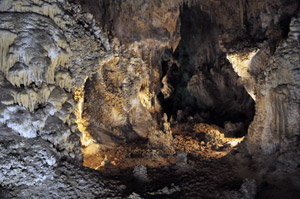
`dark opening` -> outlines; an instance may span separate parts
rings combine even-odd
[[[198,7],[192,7],[184,6],[180,15],[181,21],[181,40],[175,52],[171,55],[170,60],[162,62],[162,69],[163,73],[162,82],[162,88],[159,97],[163,110],[170,118],[173,117],[179,122],[186,122],[189,120],[214,124],[223,127],[228,122],[241,125],[239,129],[233,136],[244,136],[251,121],[254,115],[254,102],[243,86],[238,81],[238,77],[225,55],[219,48],[217,38],[218,30],[208,14],[203,11]]]

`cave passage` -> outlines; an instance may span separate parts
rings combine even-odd
[[[177,163],[174,154],[184,151],[197,157],[218,158],[225,156],[242,141],[254,116],[254,102],[241,83],[238,76],[234,71],[232,66],[218,45],[218,25],[212,21],[210,16],[198,7],[183,6],[180,16],[180,31],[181,39],[176,50],[166,48],[157,65],[161,67],[156,83],[152,79],[142,78],[135,74],[127,75],[128,71],[123,71],[119,68],[128,69],[127,59],[133,55],[124,53],[121,58],[117,57],[102,65],[100,73],[87,80],[84,89],[84,106],[81,120],[82,126],[86,126],[82,131],[87,144],[83,148],[84,158],[84,165],[96,169],[104,169],[106,164],[132,168],[136,165],[141,164],[155,167]],[[152,92],[149,85],[161,83],[160,92]],[[141,62],[129,67],[135,67],[131,71],[140,70]],[[160,106],[157,110],[153,102],[157,96]],[[165,153],[166,157],[160,155]]]
[[[189,7],[184,5],[180,15],[181,25],[180,31],[181,40],[175,52],[167,51],[169,58],[162,61],[162,89],[158,96],[164,112],[167,113],[168,117],[172,118],[178,122],[185,122],[189,121],[215,124],[231,131],[232,136],[240,137],[245,135],[254,115],[254,101],[239,82],[238,77],[228,60],[226,58],[225,53],[220,50],[217,39],[218,35],[218,26],[212,21],[209,15],[196,6]]]

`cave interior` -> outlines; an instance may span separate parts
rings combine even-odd
[[[166,199],[170,198],[241,199],[297,199],[300,193],[300,122],[300,69],[300,2],[296,0],[227,0],[176,0],[172,1],[148,0],[0,0],[0,198],[87,198]]]

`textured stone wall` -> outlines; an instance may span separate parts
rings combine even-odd
[[[253,76],[256,80],[256,90],[257,102],[255,119],[250,128],[247,143],[247,147],[251,153],[255,153],[261,151],[266,155],[277,153],[279,163],[291,168],[296,168],[299,164],[299,153],[297,149],[297,146],[299,142],[299,131],[300,129],[298,120],[299,116],[299,71],[298,73],[300,60],[299,51],[299,32],[300,30],[299,15],[291,19],[289,34],[287,38],[279,43],[279,45],[274,54],[267,59],[265,64],[266,68],[262,68],[263,73],[253,73]],[[264,66],[261,60],[259,63],[250,63],[250,69],[257,67],[256,64]],[[262,53],[257,56],[264,56]]]
[[[216,1],[89,1],[79,0],[85,12],[73,1],[57,0],[0,0],[0,174],[0,194],[5,198],[21,197],[42,198],[78,198],[82,196],[89,198],[99,198],[118,197],[122,192],[124,187],[106,179],[98,173],[80,166],[82,158],[79,129],[92,135],[93,141],[109,146],[137,138],[149,138],[153,145],[170,147],[171,134],[167,116],[162,117],[162,111],[158,96],[161,91],[167,98],[175,87],[168,84],[168,78],[163,78],[162,61],[177,65],[179,61],[172,58],[172,54],[178,49],[183,37],[181,14],[184,7],[197,7],[209,19],[213,35],[202,34],[207,30],[204,26],[200,31],[202,38],[188,38],[186,43],[192,43],[195,49],[188,49],[193,58],[193,65],[218,62],[216,54],[227,56],[239,78],[233,72],[227,63],[223,69],[211,68],[204,78],[201,72],[194,70],[188,83],[191,92],[196,99],[200,107],[212,99],[202,93],[207,87],[217,84],[219,89],[229,78],[234,81],[218,93],[224,98],[232,98],[229,93],[239,92],[231,87],[242,84],[256,102],[256,114],[248,132],[246,140],[243,145],[248,153],[258,160],[262,158],[268,163],[275,159],[279,168],[295,168],[299,166],[299,57],[299,1],[246,1],[242,0]],[[185,30],[194,30],[192,22]],[[211,84],[204,84],[208,78],[212,79]],[[216,43],[210,42],[210,35]],[[198,39],[200,47],[196,49]],[[169,76],[175,71],[169,70]]]
[[[285,146],[298,143],[297,136],[285,136],[291,131],[296,135],[298,127],[292,118],[298,118],[298,109],[292,99],[297,99],[291,96],[291,90],[298,90],[290,87],[295,84],[289,82],[291,78],[296,78],[296,69],[285,69],[289,64],[293,67],[298,66],[297,56],[282,48],[298,48],[297,37],[291,36],[291,32],[297,35],[297,22],[293,22],[292,18],[296,15],[299,8],[299,2],[295,1],[174,1],[146,1],[136,4],[130,1],[114,1],[106,2],[99,0],[88,2],[83,0],[79,1],[85,10],[89,10],[98,20],[100,24],[108,33],[111,38],[118,38],[120,44],[139,53],[139,58],[145,63],[147,70],[145,83],[141,87],[144,92],[140,92],[141,102],[146,108],[142,113],[148,112],[152,113],[161,111],[160,103],[156,103],[159,92],[163,93],[163,98],[168,99],[177,92],[183,92],[185,97],[180,103],[191,96],[196,98],[197,107],[223,107],[218,103],[222,98],[227,100],[222,112],[228,111],[226,105],[236,102],[236,110],[241,109],[247,110],[247,106],[241,105],[250,103],[241,94],[234,97],[239,100],[234,100],[233,93],[242,93],[236,88],[243,85],[256,104],[256,115],[249,129],[247,138],[244,145],[248,153],[256,157],[274,154],[275,160],[280,150],[285,150]],[[175,60],[171,52],[180,49],[181,42],[185,42],[186,52],[191,56],[186,71],[180,69],[180,60]],[[185,81],[184,72],[191,73],[187,79],[192,78],[188,82],[188,91],[176,88],[171,82]],[[185,10],[192,13],[194,9],[198,11],[193,18],[182,20]],[[219,57],[225,53],[234,70],[222,65],[225,61]],[[197,26],[191,20],[198,16],[202,23]],[[165,73],[161,61],[169,64]],[[277,66],[280,70],[270,72],[270,68]],[[204,70],[203,64],[209,65],[208,70]],[[290,60],[287,64],[278,58]],[[191,63],[200,68],[201,70],[191,67]],[[130,96],[136,96],[136,91],[132,91]],[[161,77],[161,84],[154,86]],[[195,102],[187,100],[186,105]],[[170,105],[174,108],[174,103],[166,103]],[[237,73],[238,77],[233,74],[233,70]],[[161,121],[161,116],[155,121]],[[208,87],[215,87],[214,91]],[[171,23],[163,23],[168,20]],[[143,12],[138,11],[141,7]],[[191,33],[195,33],[195,37]]]
[[[288,28],[279,25],[267,28],[266,32],[268,39],[262,43],[257,43],[257,47],[251,47],[245,48],[239,51],[233,50],[227,54],[227,58],[232,64],[235,70],[240,77],[246,89],[255,100],[256,104],[255,109],[256,113],[254,119],[249,128],[247,136],[244,145],[248,153],[256,160],[266,166],[272,165],[279,169],[295,169],[299,164],[298,160],[299,154],[297,148],[299,141],[299,125],[297,121],[299,116],[299,108],[297,104],[298,98],[297,83],[299,79],[297,68],[299,68],[299,29],[298,14],[291,14],[293,9],[285,7],[281,7],[275,17],[269,17],[275,5],[266,4],[263,12],[261,13],[262,27],[266,25],[264,21],[269,21],[270,24],[278,22],[284,16],[290,14],[290,23]]]
[[[1,0],[0,5],[0,136],[0,198],[78,198],[84,195],[88,198],[116,196],[116,191],[121,194],[122,190],[116,190],[116,186],[107,181],[97,173],[81,166],[82,156],[80,138],[81,134],[77,127],[75,112],[78,103],[74,100],[74,92],[84,84],[84,80],[98,70],[100,60],[104,61],[110,57],[110,50],[104,35],[96,25],[92,15],[82,12],[76,5],[63,1],[37,1],[27,0],[13,1]]]

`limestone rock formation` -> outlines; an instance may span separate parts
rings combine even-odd
[[[281,164],[294,168],[299,165],[298,158],[300,154],[295,150],[298,142],[299,126],[298,117],[299,119],[299,109],[298,104],[299,100],[298,89],[299,75],[296,71],[298,70],[300,58],[299,53],[299,15],[292,19],[290,25],[290,31],[287,38],[280,42],[273,56],[268,57],[265,63],[263,62],[264,58],[261,58],[259,63],[254,64],[267,67],[263,70],[263,77],[260,77],[262,74],[253,73],[253,77],[257,80],[255,85],[257,96],[256,115],[254,120],[250,127],[248,136],[247,147],[251,153],[257,153],[259,150],[265,154],[273,154],[275,153],[279,155],[278,160]],[[251,62],[250,69],[257,67]],[[292,164],[288,159],[292,157],[294,160]],[[262,53],[257,56],[264,56]]]
[[[73,98],[75,89],[83,84],[85,78],[96,72],[100,57],[103,61],[109,56],[105,38],[93,20],[89,21],[86,14],[82,13],[78,7],[65,1],[31,1],[11,1],[1,0],[0,5],[0,47],[1,51],[0,62],[0,88],[1,92],[0,107],[0,129],[1,156],[0,160],[1,170],[0,175],[1,197],[8,198],[19,198],[24,197],[37,198],[77,198],[85,195],[90,198],[116,196],[107,186],[105,191],[101,191],[104,186],[95,172],[84,168],[79,165],[82,158],[80,138],[81,134],[77,127],[75,112],[77,104]],[[92,28],[88,32],[87,27]],[[72,181],[70,176],[74,177]]]
[[[116,51],[114,57],[100,66],[99,72],[92,77],[85,85],[85,101],[83,113],[83,119],[89,121],[87,127],[87,131],[91,133],[103,146],[112,146],[123,141],[132,140],[139,137],[146,138],[155,124],[149,111],[142,102],[142,95],[140,90],[148,71],[146,66],[140,58],[129,52],[120,51],[120,55]]]
[[[0,166],[1,170],[0,174],[1,184],[1,189],[0,194],[1,198],[79,198],[83,196],[91,198],[101,197],[99,198],[117,197],[122,191],[122,189],[117,190],[115,189],[119,186],[116,181],[103,180],[105,178],[95,171],[85,168],[67,160],[62,160],[62,154],[50,143],[40,138],[27,139],[19,135],[7,127],[1,127],[0,132],[0,139],[1,153]]]
[[[183,177],[182,187],[172,189],[178,185],[143,187],[144,194],[130,187],[121,186],[119,181],[82,166],[82,148],[93,146],[99,151],[138,145],[145,147],[159,158],[175,155],[174,143],[183,144],[185,131],[175,132],[174,127],[187,125],[194,126],[203,122],[212,123],[224,128],[226,133],[209,133],[187,128],[195,136],[205,134],[205,139],[214,143],[229,135],[243,141],[232,153],[242,154],[230,158],[255,167],[260,175],[276,172],[297,173],[300,164],[299,139],[300,126],[298,121],[300,116],[299,101],[300,25],[299,0],[258,0],[254,1],[238,0],[172,0],[124,0],[0,0],[0,197],[9,198],[29,197],[34,198],[135,198],[170,195],[180,192],[179,197],[197,197],[202,194],[208,198],[253,198],[257,192],[263,192],[259,176],[257,181],[247,180],[225,189],[218,186],[224,182],[235,182],[222,179],[231,173],[226,170],[220,181],[212,176],[208,176],[212,183],[209,188],[221,188],[211,193],[193,191],[197,184],[188,181],[190,175],[194,179],[203,172],[197,165]],[[171,167],[161,170],[147,169],[147,176],[163,171],[177,178]],[[182,146],[183,151],[197,146],[199,150],[209,150],[216,146],[206,148],[197,142],[193,147]],[[220,159],[208,165],[223,164]],[[182,134],[176,138],[175,133]],[[194,138],[186,143],[199,139]],[[188,151],[187,156],[193,153]]]

